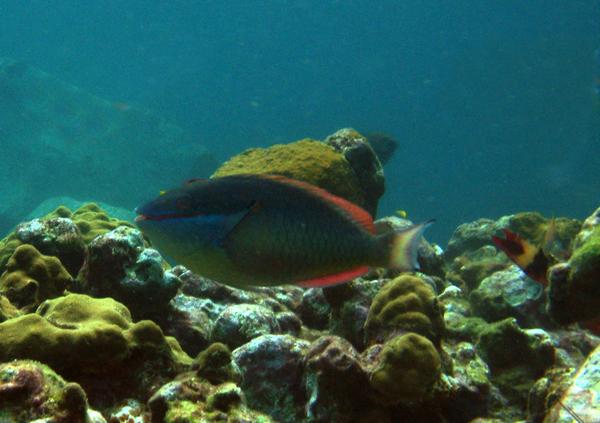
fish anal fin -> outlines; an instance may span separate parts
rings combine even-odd
[[[369,270],[369,266],[362,266],[335,274],[312,279],[303,281],[296,283],[297,286],[308,288],[322,288],[337,285],[342,283],[347,282],[364,274]]]
[[[293,179],[279,175],[267,175],[260,175],[260,177],[271,179],[283,183],[294,186],[308,192],[337,207],[345,211],[350,217],[354,221],[370,233],[375,235],[376,231],[372,216],[367,211],[355,204],[331,193],[326,190],[306,182]]]

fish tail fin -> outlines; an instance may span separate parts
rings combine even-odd
[[[431,220],[417,225],[412,225],[408,227],[377,236],[378,250],[383,257],[384,262],[382,264],[384,267],[407,271],[420,269],[417,259],[417,250],[422,238],[423,231],[428,227],[435,222]]]

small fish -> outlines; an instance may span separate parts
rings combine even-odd
[[[526,275],[544,286],[548,286],[547,272],[548,268],[557,261],[544,251],[546,250],[541,246],[536,246],[509,229],[503,229],[505,238],[501,238],[497,236],[492,236],[493,243],[511,259],[516,264],[521,268]],[[547,239],[543,244],[547,244]]]
[[[159,249],[194,272],[225,284],[241,287],[293,284],[308,287],[325,287],[349,281],[367,272],[370,267],[389,267],[408,271],[418,268],[416,251],[423,232],[433,221],[377,236],[371,215],[361,208],[324,190],[307,183],[275,175],[237,175],[219,178],[187,181],[182,187],[171,190],[137,209],[137,224]]]

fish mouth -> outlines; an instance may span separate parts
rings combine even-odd
[[[151,220],[148,217],[142,214],[141,214],[137,216],[136,216],[134,220],[136,222],[138,222],[146,220]]]

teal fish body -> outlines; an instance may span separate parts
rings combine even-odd
[[[346,281],[365,273],[370,266],[397,267],[409,270],[416,266],[416,246],[425,225],[416,225],[400,232],[376,236],[371,216],[359,207],[312,185],[282,177],[265,175],[240,175],[204,180],[190,180],[180,188],[169,191],[137,209],[137,224],[160,251],[199,274],[222,283],[240,287],[297,284],[308,286],[328,286]]]

